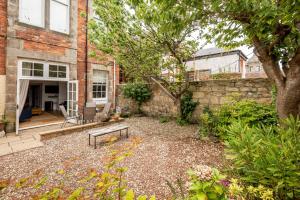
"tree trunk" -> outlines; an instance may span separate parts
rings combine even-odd
[[[277,89],[277,95],[276,102],[278,115],[280,119],[285,119],[291,115],[295,117],[300,116],[300,48],[296,51],[294,57],[289,60],[285,68],[282,71],[278,61],[276,61],[280,59],[274,57],[271,53],[269,48],[266,48],[264,44],[256,37],[253,40],[255,48],[258,58],[263,65],[264,70],[271,81],[276,85]]]
[[[300,116],[300,65],[297,70],[288,74],[287,75],[285,83],[282,87],[277,85],[277,102],[276,102],[278,114],[279,118],[283,119],[288,117],[291,115],[295,117]]]

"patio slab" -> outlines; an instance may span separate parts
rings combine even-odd
[[[41,142],[40,142],[39,138],[32,134],[24,134],[18,135],[12,134],[8,134],[8,135],[2,138],[0,138],[0,156],[4,156],[9,154],[18,152],[34,148],[43,146],[44,144]]]
[[[11,148],[8,143],[3,143],[5,144],[0,144],[0,156],[1,156],[13,153],[12,149]]]

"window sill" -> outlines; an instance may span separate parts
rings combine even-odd
[[[38,26],[40,25],[35,25],[20,21],[16,22],[18,23],[18,25],[30,28],[38,29],[45,30],[45,25],[42,25]]]

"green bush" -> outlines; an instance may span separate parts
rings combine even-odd
[[[127,83],[123,88],[123,96],[124,94],[125,98],[129,98],[133,100],[137,103],[138,107],[138,112],[141,113],[141,106],[143,102],[145,102],[150,99],[151,95],[151,91],[149,87],[146,84],[142,83]]]
[[[203,136],[211,134],[219,137],[226,140],[227,138],[227,129],[231,124],[237,120],[239,120],[246,124],[250,126],[250,127],[262,124],[266,126],[271,125],[277,125],[277,118],[275,108],[273,105],[270,105],[258,103],[253,100],[246,99],[242,100],[237,99],[233,99],[232,102],[223,105],[218,109],[214,110],[210,110],[209,108],[204,109],[203,115],[200,116],[200,135]]]
[[[171,120],[170,117],[166,116],[162,116],[159,118],[159,122],[162,123],[166,123],[170,121]]]
[[[242,121],[237,121],[229,126],[228,131],[228,139],[226,143],[226,157],[232,161],[232,172],[237,173],[245,183],[253,185],[262,185],[273,189],[276,199],[300,199],[300,139],[300,121],[293,118],[285,120],[280,126],[251,126]]]
[[[189,91],[188,91],[181,97],[180,102],[180,116],[177,120],[177,123],[180,125],[185,125],[189,123],[190,123],[192,115],[195,109],[198,104],[198,102],[194,102],[192,96],[193,98],[193,93]]]

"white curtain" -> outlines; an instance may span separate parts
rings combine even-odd
[[[20,117],[20,113],[21,114],[24,107],[24,106],[27,96],[29,84],[29,80],[25,80],[21,79],[20,82],[19,98],[18,111],[19,111],[18,113],[18,117]]]

